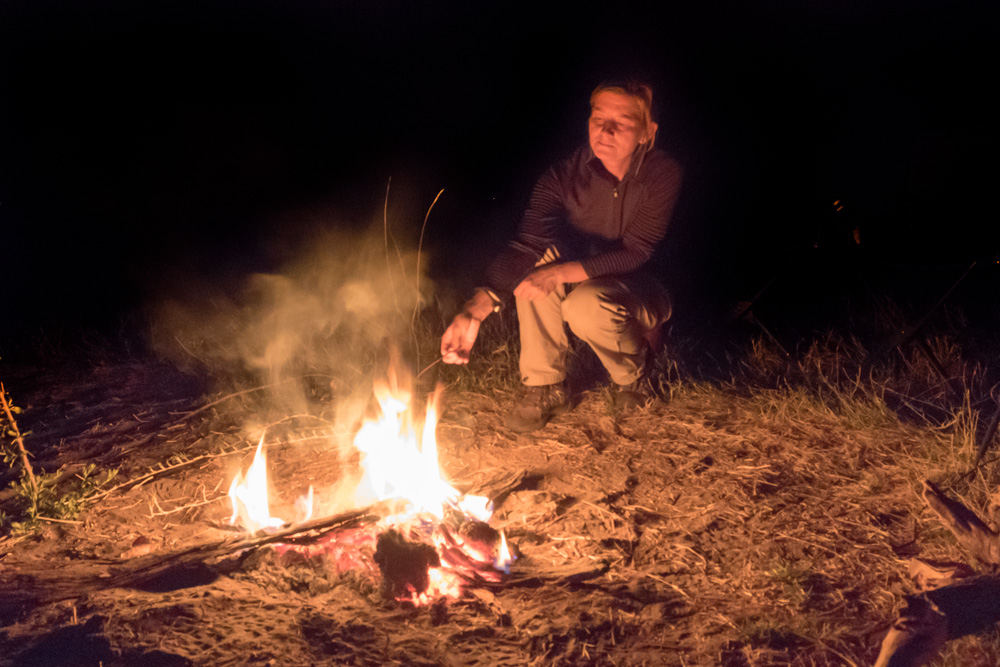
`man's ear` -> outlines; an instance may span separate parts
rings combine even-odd
[[[649,131],[646,136],[642,139],[640,143],[646,143],[652,141],[655,137],[656,133],[658,129],[658,124],[651,121],[649,125]]]

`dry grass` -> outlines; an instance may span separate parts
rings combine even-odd
[[[932,371],[927,357],[915,349],[878,365],[870,363],[861,344],[830,335],[812,344],[798,360],[790,360],[756,340],[735,378],[725,383],[679,379],[669,358],[659,362],[675,372],[662,380],[669,403],[642,415],[608,421],[599,399],[585,402],[554,441],[578,443],[579,467],[597,472],[616,455],[631,474],[626,503],[619,497],[610,507],[622,517],[638,511],[654,512],[660,520],[641,522],[630,554],[630,565],[671,581],[705,604],[690,613],[698,619],[685,622],[687,664],[712,664],[713,653],[723,664],[774,665],[869,664],[902,596],[913,589],[905,574],[905,560],[913,556],[953,560],[963,559],[953,540],[919,501],[920,481],[932,478],[980,513],[991,517],[999,474],[992,462],[968,474],[981,430],[979,411],[986,405],[983,368],[963,361],[957,345],[948,338],[928,341],[950,376],[945,382]],[[999,664],[1000,645],[993,636],[957,641],[942,658],[941,664]],[[956,398],[944,382],[960,388]]]
[[[521,567],[541,569],[575,562],[608,563],[608,572],[598,580],[572,586],[501,590],[490,603],[478,599],[452,607],[444,621],[426,611],[388,612],[374,603],[366,586],[348,579],[334,581],[321,592],[302,592],[284,581],[299,574],[262,566],[216,584],[161,596],[110,591],[87,600],[86,613],[110,618],[103,633],[115,648],[134,650],[164,646],[201,664],[237,664],[272,654],[303,663],[327,659],[308,638],[319,632],[358,664],[711,665],[730,667],[870,665],[904,595],[914,589],[905,574],[908,557],[961,560],[964,554],[918,498],[922,479],[931,478],[984,517],[996,516],[998,469],[992,458],[969,475],[987,387],[982,368],[965,363],[954,340],[930,341],[961,392],[956,399],[932,374],[918,351],[868,364],[863,344],[831,335],[817,341],[791,361],[757,340],[726,380],[701,378],[677,341],[658,363],[666,401],[627,416],[610,410],[597,378],[576,409],[537,434],[513,435],[500,424],[518,383],[515,331],[510,314],[484,328],[474,361],[467,368],[435,367],[422,380],[447,383],[446,408],[439,430],[443,465],[450,479],[469,485],[502,473],[535,471],[539,482],[506,498],[494,519],[522,550]],[[105,555],[131,543],[136,530],[178,541],[225,509],[209,505],[172,515],[123,520],[129,507],[146,507],[153,493],[184,499],[183,488],[218,488],[224,472],[220,464],[194,469],[102,501],[85,517],[87,529],[59,528],[73,552]],[[240,430],[233,412],[204,415],[204,422],[143,447],[144,462],[238,443]],[[323,463],[322,448],[300,449],[293,424],[282,432],[289,444],[276,447],[275,464],[291,488],[338,473]],[[934,665],[1000,665],[1000,638],[995,634],[952,642]],[[51,630],[65,610],[52,608],[9,628],[1,646],[18,646]],[[23,562],[62,563],[42,542],[19,543],[5,562],[12,572]],[[435,359],[436,328],[421,318],[414,324],[423,365]],[[179,633],[146,617],[169,602],[170,614],[198,619]],[[322,430],[332,390],[324,384],[310,428]],[[587,351],[578,349],[574,361],[583,377],[596,368]],[[250,419],[261,406],[249,401],[237,405]],[[91,443],[100,437],[88,431],[77,438]],[[247,612],[234,618],[229,601]],[[230,637],[223,647],[211,638]]]
[[[968,474],[982,429],[980,411],[991,409],[984,367],[964,360],[953,338],[935,337],[927,343],[948,374],[944,379],[917,346],[875,359],[860,341],[830,334],[814,342],[794,360],[756,339],[728,382],[707,382],[679,376],[677,358],[658,359],[667,404],[630,418],[609,417],[599,395],[592,396],[549,437],[538,439],[548,458],[557,450],[563,466],[577,470],[582,488],[606,478],[601,471],[619,465],[628,471],[628,491],[609,504],[612,511],[634,525],[626,560],[630,567],[679,585],[695,603],[669,625],[684,639],[669,638],[688,664],[765,665],[869,665],[903,595],[914,590],[906,577],[906,559],[915,556],[951,560],[964,558],[951,537],[922,506],[918,495],[923,478],[941,483],[970,507],[990,517],[996,508],[991,502],[1000,476],[992,461]],[[938,664],[991,665],[1000,663],[1000,642],[993,636],[961,640],[950,646]],[[502,373],[500,386],[479,385],[487,398],[503,403],[513,376]],[[502,370],[511,352],[509,337],[497,347]],[[475,371],[497,371],[490,363]]]

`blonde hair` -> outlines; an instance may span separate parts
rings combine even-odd
[[[655,127],[653,115],[653,92],[651,86],[638,81],[631,80],[622,82],[605,82],[595,88],[590,97],[590,105],[593,110],[597,96],[605,91],[630,97],[637,101],[640,113],[638,121],[642,134],[647,140],[639,145],[637,152],[640,159],[653,149],[653,145],[655,141]]]

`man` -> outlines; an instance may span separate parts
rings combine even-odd
[[[649,345],[646,338],[670,317],[670,300],[664,288],[643,269],[664,236],[680,188],[681,168],[671,157],[653,148],[657,127],[652,116],[652,90],[644,84],[601,85],[592,93],[588,144],[551,169],[538,181],[516,236],[490,265],[484,287],[479,287],[442,336],[441,350],[444,363],[466,364],[483,320],[500,307],[512,291],[517,308],[521,344],[520,371],[526,390],[506,419],[507,427],[520,432],[540,429],[555,415],[570,409],[565,383],[568,340],[565,325],[592,348],[613,379],[618,402],[625,406],[646,403],[652,395],[645,381]]]

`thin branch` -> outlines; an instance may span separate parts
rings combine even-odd
[[[157,501],[156,503],[158,511],[151,511],[151,517],[162,516],[168,515],[184,511],[190,509],[216,503],[227,498],[229,494],[221,494],[213,498],[209,499],[202,486],[202,494],[203,500],[194,502],[173,508],[174,509],[164,510]],[[153,499],[157,500],[154,494]]]
[[[230,399],[243,395],[260,391],[274,387],[292,380],[292,377],[278,382],[249,389],[233,393],[222,397],[193,411],[186,413],[178,420],[169,426],[175,426],[206,410]]]
[[[430,215],[434,207],[444,191],[443,187],[435,197],[427,211],[422,225],[418,243],[416,266],[415,291],[415,303],[413,312],[411,318],[411,333],[413,337],[417,364],[419,367],[419,345],[416,339],[415,323],[419,308],[421,304],[420,285],[422,246],[425,232]]]
[[[384,248],[386,257],[387,273],[397,312],[401,315],[401,311],[392,274],[391,264],[389,250],[389,243],[387,210],[389,193],[391,184],[391,177],[390,175],[387,185],[384,203],[383,218],[384,240]]]
[[[0,383],[0,402],[6,415],[14,434],[14,440],[18,447],[24,469],[28,476],[32,488],[33,494],[37,496],[38,492],[38,485],[25,448],[23,443],[23,439],[16,421],[13,415],[2,383]]]
[[[56,523],[69,524],[78,525],[82,525],[85,523],[83,521],[75,520],[68,520],[42,516],[38,516],[37,519],[41,521]]]
[[[443,357],[439,357],[434,361],[432,362],[417,374],[415,379],[418,379],[426,372],[443,360]]]
[[[419,295],[420,275],[422,248],[423,241],[429,217],[433,209],[440,197],[443,193],[445,189],[441,189],[432,202],[425,215],[418,242],[418,247],[416,269],[416,276],[415,285],[417,296],[417,303],[415,306],[412,319],[415,320],[420,301]]]
[[[388,230],[387,208],[389,188],[391,184],[391,176],[387,184],[386,197],[384,203],[383,221],[384,227],[384,246],[386,254],[387,270],[394,299],[396,303],[397,312],[402,315],[399,305],[394,283],[392,276],[391,264],[389,254],[389,242],[390,236]],[[406,273],[406,267],[401,253],[399,247],[393,238],[393,247],[396,253],[400,266],[401,274],[404,286],[407,284]]]
[[[154,478],[201,461],[209,460],[244,452],[256,448],[256,443],[241,448],[209,454],[202,455],[181,461],[171,465],[161,466],[141,476],[121,483],[111,488],[103,490],[86,497],[84,501],[98,500],[125,489],[140,485]]]

